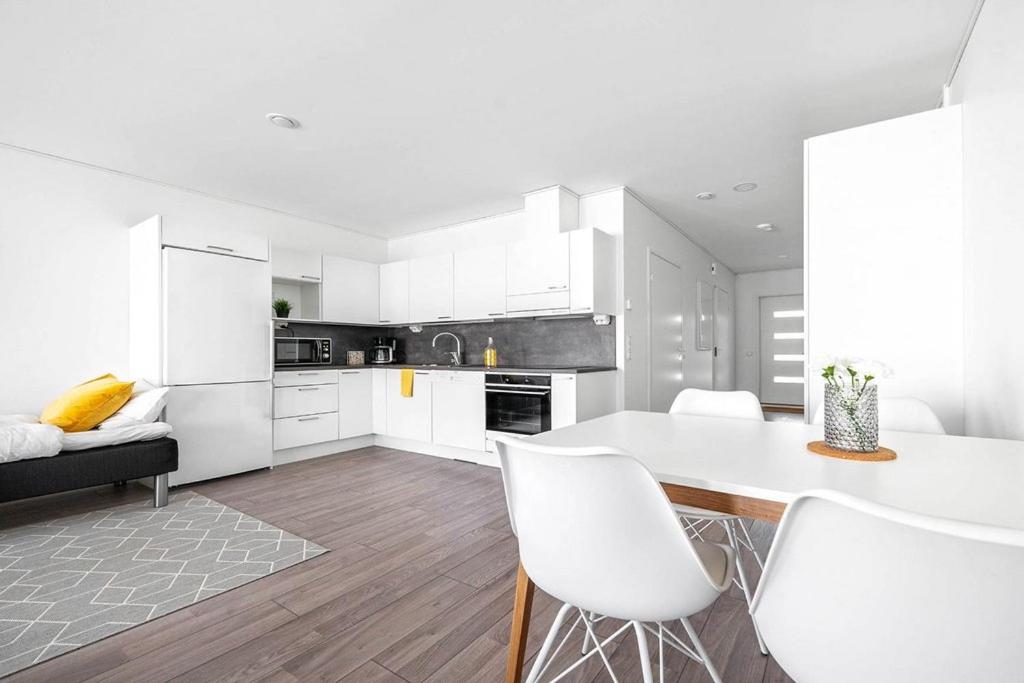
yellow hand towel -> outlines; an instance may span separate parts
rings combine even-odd
[[[407,368],[401,370],[401,396],[408,398],[413,396],[414,369]]]

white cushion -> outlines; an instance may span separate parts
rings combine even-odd
[[[113,415],[98,425],[98,429],[114,429],[151,423],[157,420],[166,404],[166,395],[169,390],[166,386],[161,388],[152,388],[135,393],[125,405]],[[145,387],[150,386],[142,382]]]

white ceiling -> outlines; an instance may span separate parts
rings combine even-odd
[[[518,208],[522,192],[559,183],[581,194],[625,184],[738,272],[793,266],[801,262],[802,140],[809,136],[934,107],[975,0],[739,0],[547,1],[492,2],[175,0],[7,0],[0,3],[0,89],[6,106],[0,118],[0,141],[273,208],[380,236],[395,236]],[[271,110],[296,117],[303,127],[295,132],[273,127],[263,117]],[[730,186],[748,180],[761,184],[756,192],[737,194]],[[778,232],[761,235],[750,228],[760,222],[776,223]],[[704,190],[719,194],[715,201],[698,202],[693,195]]]

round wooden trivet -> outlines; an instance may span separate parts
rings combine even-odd
[[[888,448],[880,446],[877,452],[854,452],[841,450],[833,448],[827,445],[825,441],[812,441],[807,444],[807,448],[812,452],[820,455],[837,458],[850,460],[875,462],[895,460],[897,456],[896,452]]]

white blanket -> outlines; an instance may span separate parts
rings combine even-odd
[[[97,429],[80,432],[63,433],[63,449],[70,451],[81,450],[103,446],[116,445],[130,442],[152,440],[166,436],[173,430],[170,424],[162,422],[148,423],[108,429]]]
[[[32,424],[21,421],[11,421],[0,424],[0,463],[24,459],[47,457],[55,455],[63,449],[64,432],[58,427],[44,424]]]

